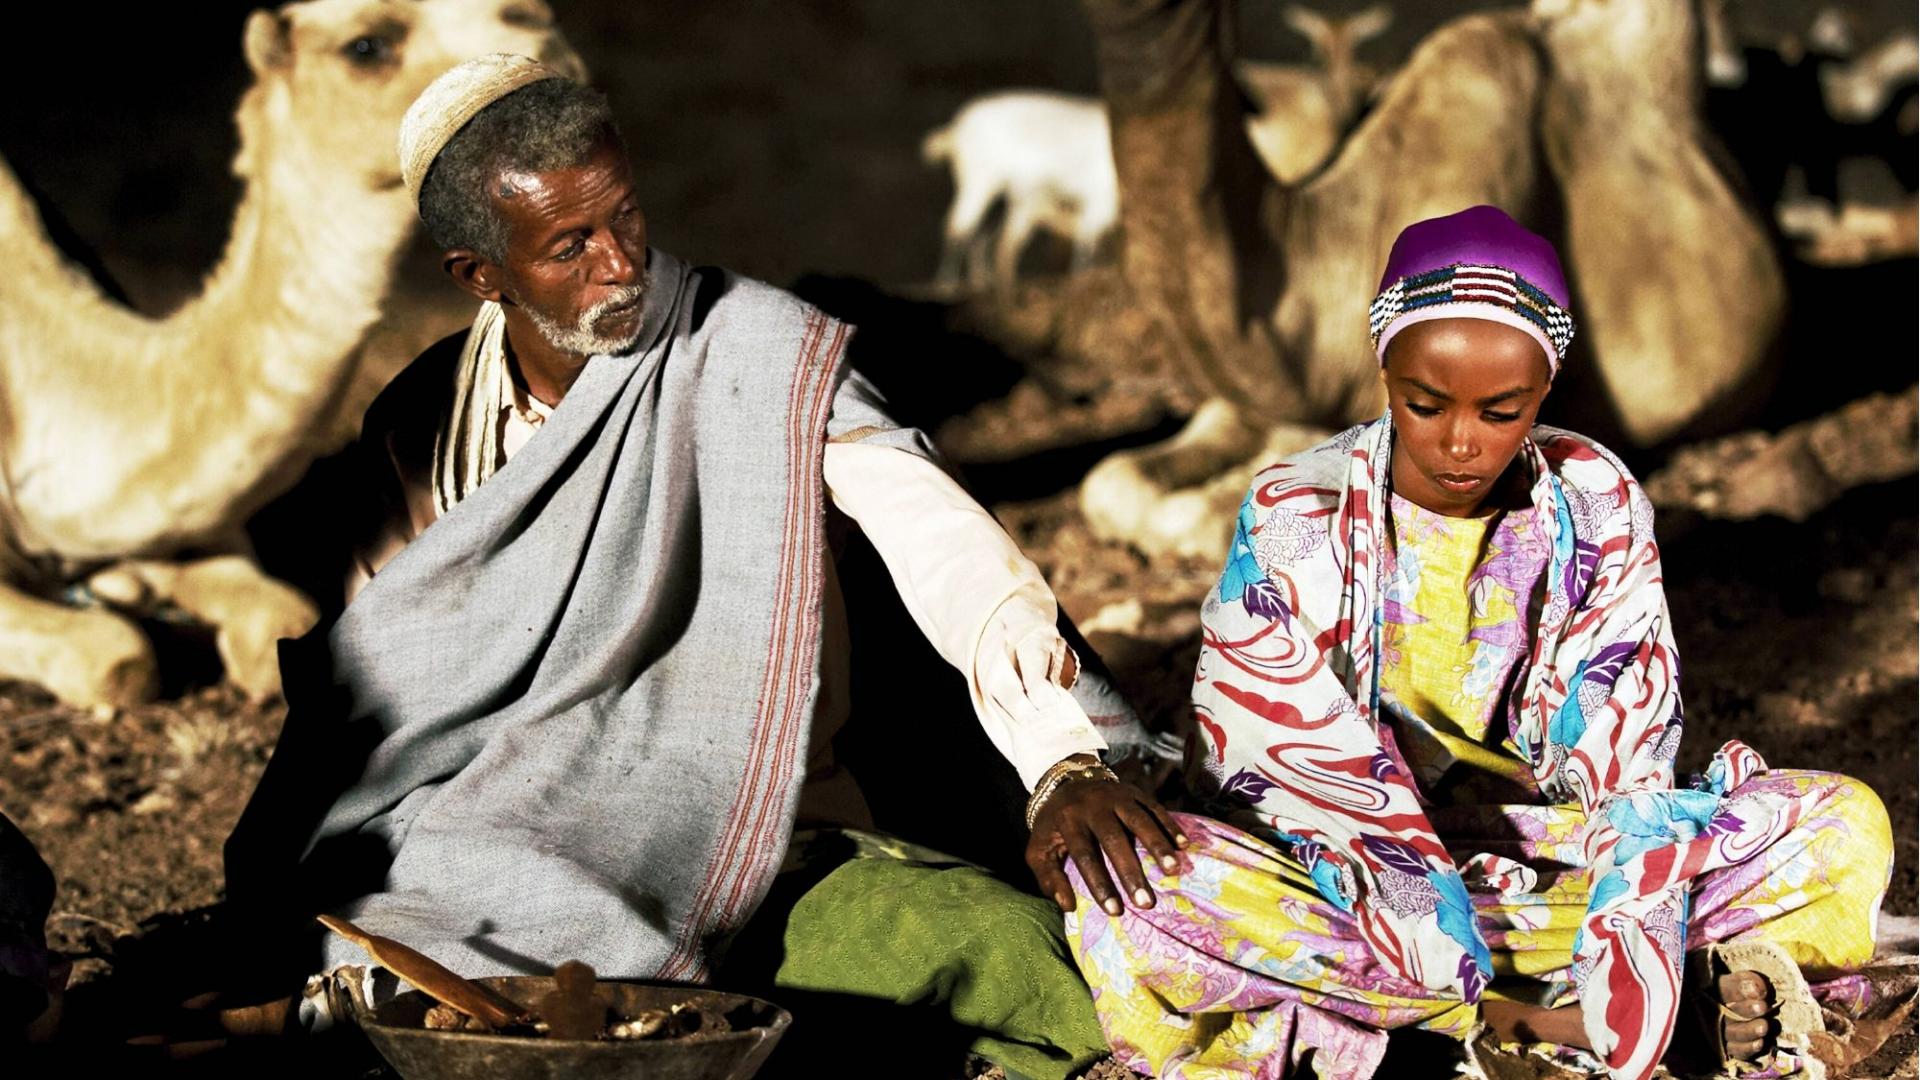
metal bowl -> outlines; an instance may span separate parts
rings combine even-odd
[[[433,1001],[416,990],[400,995],[360,1018],[360,1025],[373,1045],[404,1080],[682,1080],[745,1080],[757,1072],[791,1023],[791,1014],[761,999],[692,987],[600,982],[595,996],[625,1016],[649,1009],[664,1009],[699,997],[730,1018],[736,1031],[700,1039],[585,1041],[427,1030],[421,1024]],[[514,976],[474,980],[528,1008],[555,988],[550,977]]]

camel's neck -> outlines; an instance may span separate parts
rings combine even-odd
[[[21,311],[0,326],[0,339],[23,343],[5,352],[7,394],[0,396],[0,451],[8,455],[16,520],[25,544],[82,558],[159,551],[221,535],[299,476],[352,376],[360,345],[377,317],[413,217],[403,191],[378,192],[285,137],[294,128],[282,92],[258,86],[241,103],[242,176],[248,181],[224,254],[200,294],[163,320],[138,317],[63,279],[37,291],[20,287],[7,297]],[[92,449],[87,455],[71,453],[77,437]]]
[[[360,177],[339,176],[336,168],[293,144],[249,146],[243,153],[253,164],[225,252],[200,295],[169,319],[201,342],[205,376],[234,380],[234,385],[273,398],[282,423],[315,415],[338,391],[351,366],[354,349],[376,319],[398,254],[411,229],[413,214],[401,191],[372,191]],[[287,126],[268,117],[242,118],[243,137],[272,139]],[[242,109],[270,109],[273,102],[256,98],[257,89],[242,103]]]
[[[1321,60],[1324,76],[1336,114],[1343,122],[1357,112],[1362,95],[1353,45],[1345,38],[1343,30],[1334,40]]]
[[[1604,13],[1588,12],[1549,27],[1544,35],[1555,84],[1586,102],[1589,119],[1604,126],[1611,122],[1631,127],[1650,110],[1687,118],[1697,114],[1703,90],[1699,26],[1691,3],[1672,0],[1609,5]]]

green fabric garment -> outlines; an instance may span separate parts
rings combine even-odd
[[[1086,986],[1065,944],[1060,913],[1050,902],[1017,890],[975,866],[888,839],[848,831],[795,839],[803,866],[784,874],[732,953],[729,968],[734,977],[756,968],[769,997],[795,1013],[795,1025],[774,1061],[820,1074],[899,1075],[912,1065],[955,1069],[968,1050],[1030,1080],[1065,1080],[1109,1053]]]

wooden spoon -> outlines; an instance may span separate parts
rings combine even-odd
[[[425,955],[390,938],[365,932],[347,920],[322,913],[316,917],[321,924],[360,947],[374,960],[434,999],[471,1016],[495,1029],[532,1021],[530,1014],[520,1006],[489,989],[462,977]]]

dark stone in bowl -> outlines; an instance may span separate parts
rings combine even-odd
[[[359,1019],[361,1027],[380,1054],[406,1080],[744,1080],[756,1074],[791,1022],[791,1014],[761,999],[693,987],[600,982],[595,995],[624,1017],[700,998],[728,1017],[734,1031],[708,1036],[659,1040],[583,1041],[431,1030],[420,1026],[433,1001],[418,991],[406,992]],[[549,977],[515,976],[474,980],[527,1008],[555,988]]]

